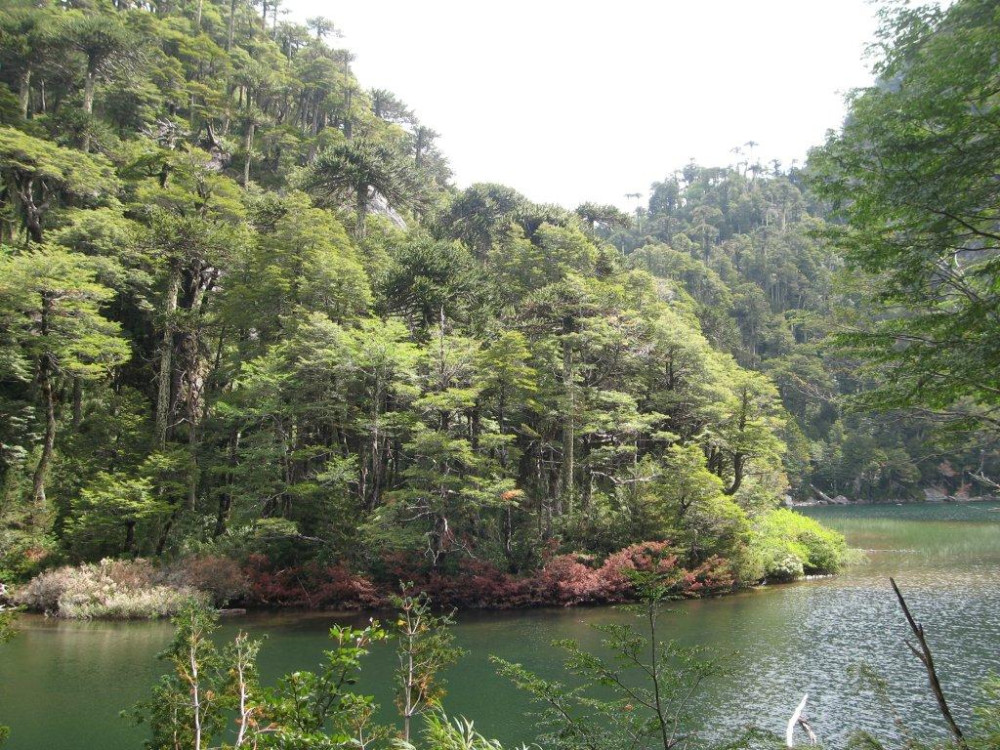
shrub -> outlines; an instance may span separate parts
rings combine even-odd
[[[195,589],[207,595],[216,606],[225,606],[231,602],[243,599],[249,593],[249,584],[246,574],[235,560],[215,555],[202,555],[183,558],[171,564],[158,576],[162,582],[175,588]]]
[[[290,566],[275,571],[270,561],[262,555],[252,555],[245,570],[249,585],[248,601],[255,603],[269,605],[316,608],[325,607],[338,607],[348,609],[381,606],[383,599],[369,580],[353,573],[343,565],[322,565],[315,563],[299,566]]]
[[[185,604],[193,599],[204,600],[203,595],[188,587],[173,587],[154,583],[155,571],[146,560],[130,561],[104,560],[97,564],[89,564],[78,567],[63,567],[40,574],[15,594],[15,604],[63,618],[151,619],[176,614]]]
[[[777,580],[791,580],[804,574],[833,573],[841,569],[847,560],[846,540],[841,534],[825,528],[815,520],[788,509],[781,508],[762,515],[755,525],[751,546],[759,563],[759,575]]]

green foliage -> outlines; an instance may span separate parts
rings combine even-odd
[[[816,190],[847,220],[833,235],[852,267],[865,274],[863,295],[868,304],[853,330],[839,338],[849,353],[867,360],[880,387],[863,395],[860,403],[884,409],[914,406],[967,425],[995,427],[997,359],[991,341],[995,332],[991,311],[997,307],[998,250],[995,167],[998,109],[995,94],[995,58],[1000,46],[995,3],[965,0],[947,8],[907,8],[884,14],[878,85],[854,93],[845,127],[809,158]]]
[[[780,508],[760,516],[754,525],[753,532],[755,538],[752,547],[756,565],[760,566],[758,575],[772,580],[791,580],[804,574],[837,573],[847,561],[847,549],[844,537],[837,532],[824,528],[814,520],[788,509]]]
[[[298,671],[284,676],[274,690],[267,691],[262,699],[262,715],[267,723],[269,736],[262,738],[265,747],[317,749],[341,747],[353,741],[361,744],[380,735],[380,730],[371,726],[375,706],[371,697],[357,695],[349,690],[356,681],[363,657],[368,654],[371,644],[385,639],[388,635],[374,622],[362,630],[336,626],[329,631],[336,647],[324,653],[326,660],[318,672]]]
[[[565,670],[573,678],[574,686],[541,678],[517,664],[493,657],[500,673],[530,695],[542,708],[539,727],[543,732],[539,739],[543,746],[571,750],[593,750],[609,748],[662,748],[689,747],[698,745],[694,700],[703,683],[726,673],[725,663],[716,658],[707,658],[702,650],[686,648],[659,639],[658,618],[667,590],[654,577],[642,579],[643,602],[632,610],[642,623],[641,627],[623,624],[593,626],[604,635],[602,646],[609,656],[598,655],[583,649],[575,642],[567,641],[555,644],[566,650]]]

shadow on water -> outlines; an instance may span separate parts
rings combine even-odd
[[[688,645],[699,644],[732,656],[733,676],[708,687],[698,706],[710,733],[722,738],[748,722],[779,733],[804,692],[811,694],[808,715],[821,740],[838,746],[853,729],[891,730],[891,722],[869,696],[853,694],[847,668],[865,661],[881,671],[895,687],[896,708],[919,735],[944,735],[919,665],[901,644],[908,631],[888,585],[888,575],[896,576],[915,614],[926,626],[946,690],[952,698],[960,721],[970,722],[968,708],[988,671],[1000,669],[996,649],[1000,634],[1000,503],[812,508],[807,513],[846,534],[852,546],[869,550],[868,561],[837,577],[760,589],[721,599],[677,603],[663,618],[663,635]],[[131,750],[141,747],[144,732],[118,717],[120,711],[146,695],[161,669],[154,657],[170,640],[170,626],[164,623],[67,623],[27,617],[17,640],[5,646],[0,661],[0,717],[14,729],[8,750]],[[592,624],[628,621],[633,615],[609,608],[463,614],[455,634],[469,654],[449,675],[448,712],[475,718],[477,728],[510,744],[533,739],[529,702],[494,673],[487,656],[495,654],[551,677],[559,676],[559,653],[549,646],[554,639],[574,638],[590,649],[600,645]],[[225,624],[225,636],[243,627],[256,635],[270,634],[260,656],[266,682],[292,670],[315,667],[329,643],[325,635],[335,618],[327,614],[282,613],[252,616]],[[375,693],[390,718],[392,698],[386,687],[394,666],[391,648],[380,648],[370,657],[359,688]]]

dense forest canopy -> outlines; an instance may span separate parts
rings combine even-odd
[[[457,190],[433,131],[390,91],[363,89],[327,18],[299,25],[279,19],[277,2],[23,3],[10,0],[0,15],[0,570],[15,578],[57,560],[88,561],[107,556],[262,555],[273,561],[327,560],[376,571],[398,564],[448,571],[473,559],[514,575],[536,569],[558,552],[584,552],[601,557],[646,540],[669,541],[687,568],[720,564],[742,582],[837,566],[800,542],[805,531],[775,511],[784,498],[842,494],[865,499],[912,498],[925,487],[971,492],[996,461],[992,444],[951,447],[907,404],[895,400],[892,421],[844,408],[842,396],[869,391],[871,375],[857,372],[851,352],[826,347],[840,319],[862,320],[866,286],[831,240],[847,230],[829,214],[832,196],[808,187],[812,171],[761,163],[748,142],[726,168],[688,164],[651,186],[648,204],[633,216],[592,202],[573,209],[531,203],[511,187],[486,182]]]

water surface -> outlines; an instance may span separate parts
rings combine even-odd
[[[1000,509],[998,503],[810,508],[806,513],[847,534],[850,545],[868,550],[868,561],[837,577],[769,587],[718,599],[677,603],[662,619],[664,635],[684,643],[703,645],[730,657],[735,675],[708,687],[700,703],[707,733],[722,737],[749,722],[783,734],[785,721],[805,692],[811,695],[807,713],[820,738],[832,746],[840,745],[852,729],[863,729],[892,734],[892,719],[868,695],[856,693],[847,669],[864,661],[879,670],[893,685],[894,710],[920,735],[944,733],[920,665],[902,643],[908,632],[887,580],[895,575],[917,617],[926,627],[943,682],[960,722],[971,723],[969,708],[985,675],[1000,670]],[[71,623],[24,616],[20,636],[0,650],[0,721],[13,727],[8,750],[137,750],[146,734],[119,717],[119,712],[144,697],[162,669],[154,655],[168,644],[171,632],[167,623]],[[554,678],[560,676],[559,652],[549,646],[553,639],[572,638],[597,649],[600,637],[591,624],[633,621],[633,616],[610,607],[462,614],[455,635],[469,654],[449,674],[448,713],[474,717],[478,729],[511,745],[534,738],[528,700],[495,674],[487,658],[493,653]],[[335,617],[323,614],[284,613],[252,616],[225,623],[227,637],[241,627],[256,635],[270,634],[260,656],[265,682],[294,669],[314,668],[329,645],[326,634]],[[387,647],[371,655],[361,684],[391,710],[391,693],[385,689],[393,668],[393,655]]]

